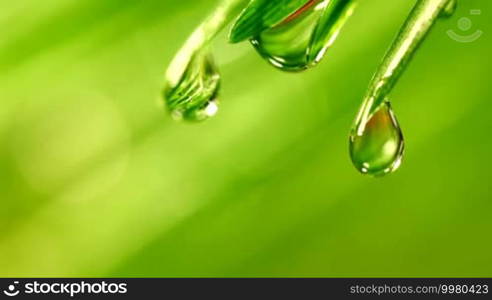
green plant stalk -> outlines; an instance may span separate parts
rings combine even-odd
[[[190,61],[195,54],[206,47],[220,32],[225,26],[238,16],[240,12],[250,0],[223,0],[210,16],[197,27],[177,53],[171,62],[166,72],[166,85],[170,88],[175,87],[180,81]]]
[[[398,35],[386,55],[380,67],[374,76],[371,82],[367,93],[364,99],[362,106],[356,119],[354,129],[358,135],[362,134],[367,123],[383,102],[388,94],[393,88],[432,27],[443,12],[453,0],[418,0]]]

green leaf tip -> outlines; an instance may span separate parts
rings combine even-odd
[[[313,1],[319,1],[317,0],[252,0],[240,15],[230,31],[229,38],[229,43],[238,43],[255,36],[261,32],[276,25],[307,4]]]

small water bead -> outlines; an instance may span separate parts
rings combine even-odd
[[[361,127],[355,127],[352,132],[350,138],[350,154],[353,164],[361,173],[376,176],[382,176],[395,171],[399,168],[404,152],[404,140],[402,132],[397,120],[392,110],[390,103],[386,101],[381,106],[373,115],[368,122]]]
[[[339,32],[352,12],[355,5],[352,0],[310,0],[301,8],[279,24],[271,28],[264,31],[256,37],[251,40],[251,42],[262,56],[274,66],[282,70],[295,72],[304,70],[317,64],[323,58],[326,51],[332,44],[335,40]]]
[[[202,51],[194,54],[187,66],[181,78],[175,86],[168,86],[165,88],[164,95],[168,108],[173,118],[178,120],[197,121],[203,121],[215,115],[218,110],[218,103],[217,98],[221,80],[220,75],[211,55],[208,51]]]

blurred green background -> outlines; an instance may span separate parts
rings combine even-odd
[[[492,197],[490,173],[492,93],[492,45],[491,0],[460,0],[456,15],[438,23],[392,94],[393,106],[406,136],[407,150],[403,166],[397,173],[380,179],[361,176],[352,166],[348,154],[348,132],[370,79],[415,0],[379,0],[363,1],[320,66],[303,74],[288,74],[275,70],[264,62],[247,43],[228,46],[225,34],[213,45],[223,76],[220,115],[204,124],[174,123],[165,112],[160,96],[165,68],[193,28],[211,11],[217,0],[83,0],[20,0],[0,3],[0,94],[2,105],[0,116],[0,276],[422,276],[492,276]],[[450,29],[465,35],[481,29],[484,36],[472,43],[458,43],[445,34]],[[474,24],[468,32],[460,32],[457,25],[461,17],[469,17]],[[470,9],[482,9],[481,16],[470,16]]]

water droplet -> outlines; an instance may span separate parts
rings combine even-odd
[[[352,132],[350,138],[350,153],[353,164],[361,173],[377,176],[381,176],[396,171],[400,165],[404,152],[404,138],[397,120],[388,101],[385,101],[380,107],[372,116],[367,123],[362,126],[356,126]]]
[[[447,18],[452,16],[456,10],[457,8],[457,0],[450,0],[448,3],[441,12],[440,16],[444,18]]]
[[[355,7],[355,3],[351,0],[309,0],[305,5],[279,24],[269,29],[264,31],[258,36],[250,40],[260,54],[275,67],[285,71],[301,71],[314,66],[320,62],[327,50],[334,42],[343,26]]]
[[[190,60],[179,81],[174,85],[167,84],[164,93],[165,100],[173,118],[178,120],[197,121],[203,121],[215,115],[218,110],[218,104],[217,97],[220,86],[220,75],[211,55],[207,50],[202,50],[194,54]]]

